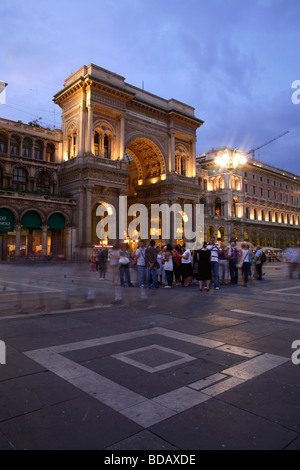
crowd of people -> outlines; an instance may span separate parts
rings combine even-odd
[[[184,245],[177,245],[173,247],[169,244],[162,247],[156,244],[156,240],[151,240],[148,247],[144,241],[139,241],[137,249],[132,253],[127,243],[123,243],[119,246],[115,245],[110,252],[109,259],[107,249],[94,250],[90,259],[90,271],[99,272],[99,279],[104,281],[109,263],[113,284],[119,283],[121,287],[133,287],[136,282],[139,287],[155,288],[162,287],[169,289],[178,286],[189,288],[193,280],[199,281],[199,291],[209,291],[213,282],[214,289],[219,290],[221,285],[233,284],[237,285],[241,275],[243,287],[247,287],[248,281],[254,279],[263,280],[262,266],[266,259],[263,251],[259,245],[254,249],[244,242],[239,249],[234,241],[228,247],[223,243],[219,244],[215,238],[211,237],[209,243],[205,242],[194,250],[190,250]],[[137,277],[133,283],[132,278],[133,266]]]

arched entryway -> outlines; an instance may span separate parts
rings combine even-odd
[[[66,223],[64,215],[60,213],[52,213],[48,219],[47,226],[48,224],[47,237],[47,245],[46,254],[48,255],[51,253],[53,256],[66,255]]]
[[[21,222],[22,230],[21,228],[20,249],[20,256],[42,256],[42,222],[41,217],[39,213],[33,210],[29,210],[22,215]]]
[[[130,140],[126,147],[126,151],[128,164],[127,165],[130,172],[130,177],[128,182],[127,191],[129,196],[134,194],[139,186],[146,184],[155,184],[166,179],[166,163],[164,155],[158,145],[148,138],[140,137]]]
[[[0,260],[5,261],[9,258],[14,256],[15,252],[15,219],[14,215],[10,209],[4,208],[0,208]]]

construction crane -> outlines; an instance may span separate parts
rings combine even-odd
[[[286,131],[286,132],[265,143],[258,147],[253,149],[246,153],[246,155],[253,153],[252,154],[252,158],[255,159],[255,151],[258,150],[263,147],[267,145],[289,133],[289,131]]]

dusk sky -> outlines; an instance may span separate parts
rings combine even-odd
[[[125,77],[127,83],[144,89],[166,99],[174,98],[195,107],[195,116],[206,122],[197,132],[197,155],[222,146],[237,147],[246,152],[288,131],[286,135],[257,151],[256,159],[300,175],[300,104],[292,103],[292,95],[300,98],[292,84],[300,79],[300,0],[168,0],[0,0],[0,79],[8,84],[6,91],[6,104],[0,104],[0,117],[27,123],[42,116],[44,125],[60,127],[60,108],[52,102],[53,95],[63,87],[64,80],[83,65],[95,64]]]

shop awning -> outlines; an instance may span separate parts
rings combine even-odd
[[[24,229],[25,228],[40,228],[41,226],[41,219],[38,213],[34,211],[28,211],[23,215],[21,223]]]
[[[63,215],[59,213],[55,213],[50,216],[48,220],[48,227],[51,229],[65,229],[65,219]]]
[[[4,208],[0,208],[0,232],[13,232],[14,230],[14,224],[15,222],[13,213],[9,210]]]

